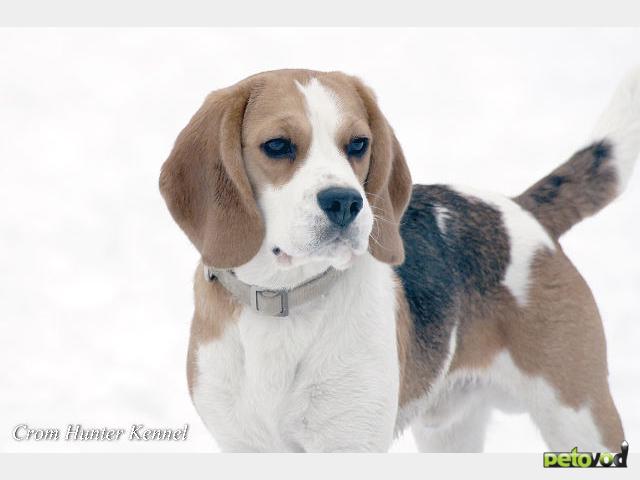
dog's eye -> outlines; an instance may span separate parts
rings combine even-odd
[[[295,159],[295,146],[290,140],[282,138],[276,138],[267,141],[262,144],[261,147],[265,154],[271,158],[279,159],[283,158],[287,158],[291,160]]]
[[[362,137],[356,137],[351,139],[349,143],[347,144],[346,149],[347,156],[352,157],[352,156],[357,157],[362,157],[366,152],[368,146],[368,142],[369,142],[368,138]]]

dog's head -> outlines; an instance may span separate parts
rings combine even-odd
[[[219,268],[239,267],[260,254],[281,269],[321,260],[345,269],[354,257],[370,251],[379,261],[398,265],[405,257],[398,224],[411,192],[411,180],[399,143],[378,106],[372,91],[357,79],[337,72],[326,73],[295,70],[284,70],[255,75],[228,88],[211,93],[180,135],[160,174],[160,190],[174,218],[202,255],[204,263]]]

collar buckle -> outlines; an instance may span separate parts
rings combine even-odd
[[[289,298],[287,290],[276,290],[262,289],[252,286],[251,289],[251,305],[255,312],[271,316],[280,317],[287,317],[289,313]]]

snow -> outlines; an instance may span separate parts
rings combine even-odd
[[[209,91],[228,85],[258,71],[287,67],[340,70],[359,75],[376,90],[382,107],[404,147],[415,183],[452,182],[514,195],[524,189],[582,146],[619,79],[639,61],[640,30],[615,29],[478,29],[333,29],[221,29],[55,30],[0,30],[0,342],[0,451],[213,451],[216,447],[191,405],[186,385],[185,361],[192,304],[191,282],[198,255],[171,219],[157,190],[158,171],[175,138]],[[640,437],[640,414],[638,410],[640,321],[636,312],[640,290],[640,224],[636,221],[640,195],[640,174],[634,175],[623,197],[591,220],[584,221],[562,239],[563,247],[588,281],[603,315],[608,347],[611,387],[629,439]],[[18,423],[64,429],[68,423],[127,428],[134,423],[160,427],[190,426],[188,442],[14,442],[9,433]],[[543,451],[541,437],[526,416],[495,414],[488,433],[487,451]],[[410,433],[397,440],[393,451],[416,450]]]

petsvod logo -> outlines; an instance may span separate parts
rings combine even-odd
[[[628,443],[624,440],[621,445],[621,453],[603,452],[579,452],[578,447],[574,447],[570,452],[545,452],[543,458],[543,466],[546,468],[583,468],[606,467],[627,467]]]

